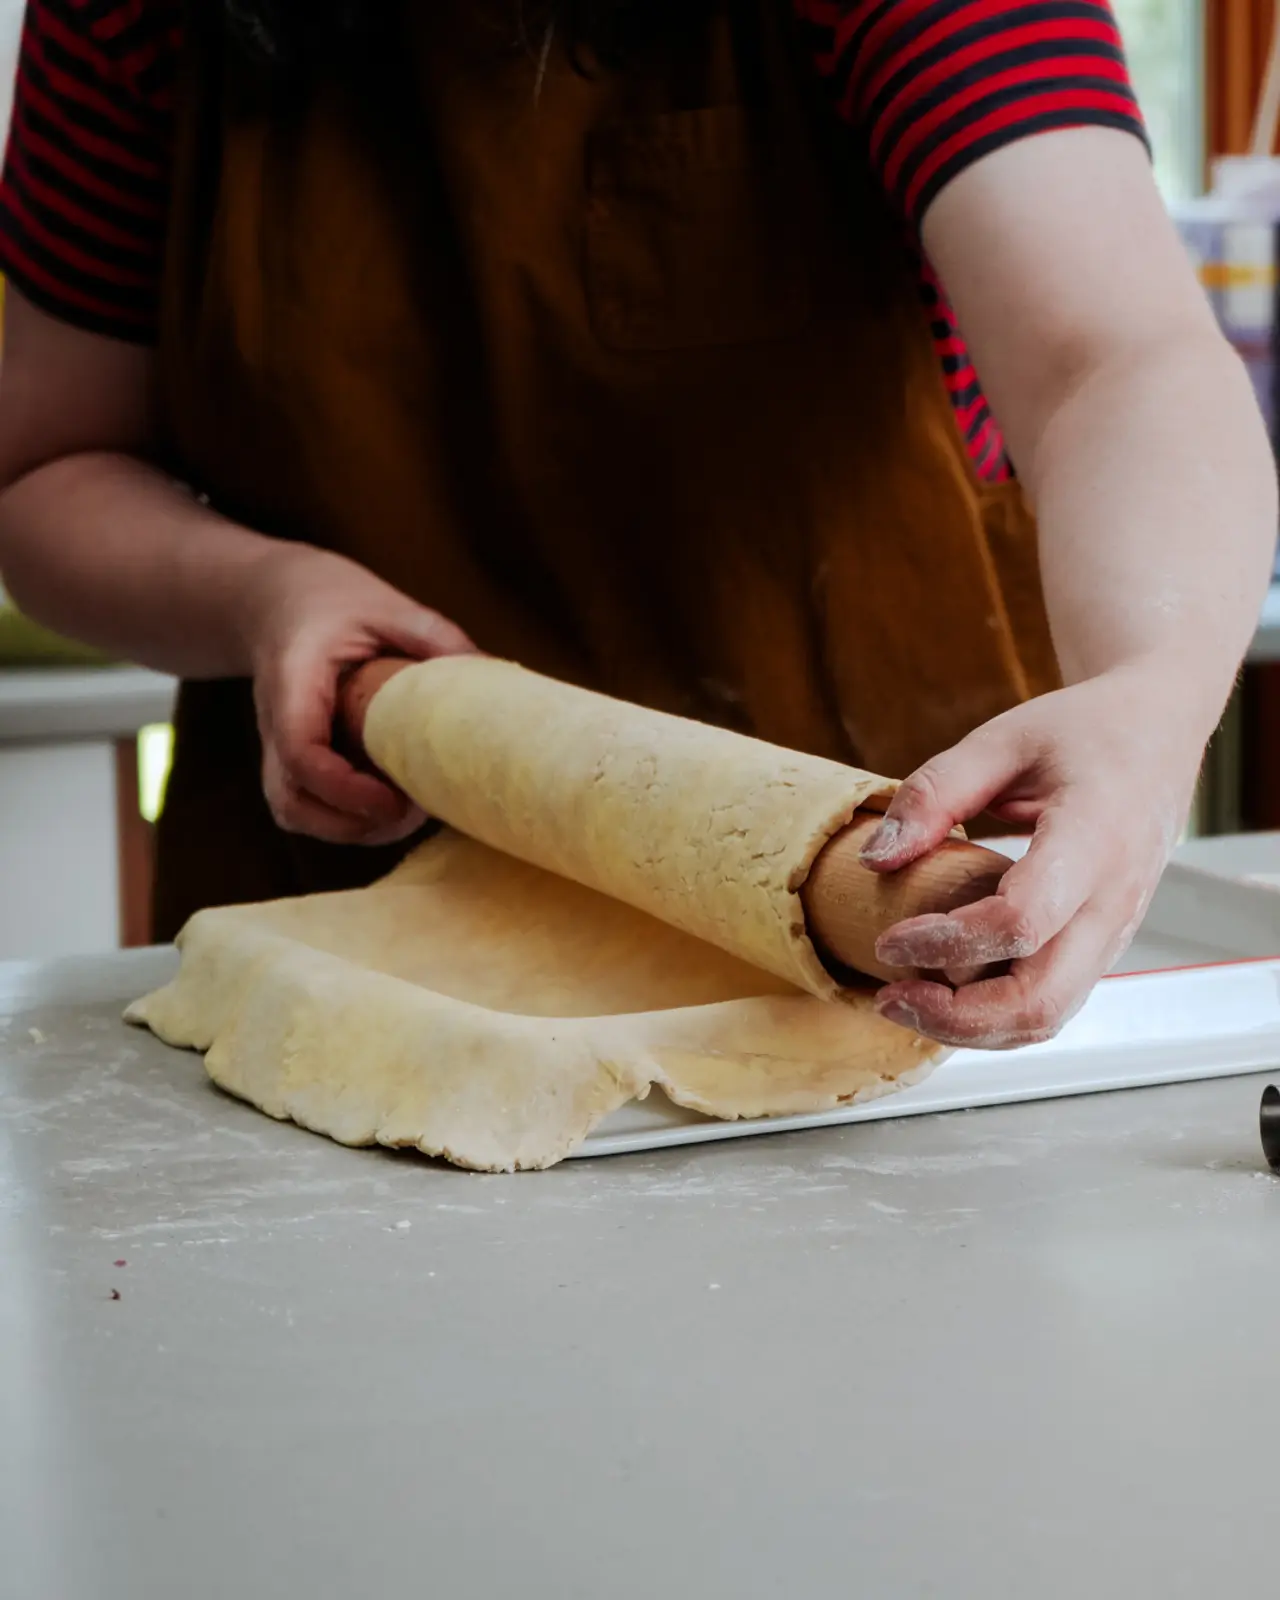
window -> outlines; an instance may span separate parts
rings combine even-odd
[[[7,136],[13,81],[15,75],[18,49],[24,7],[23,0],[0,0],[0,150]]]
[[[1203,35],[1204,19],[1203,0],[1111,0],[1125,41],[1130,67],[1154,147],[1157,176],[1168,199],[1185,199],[1203,189],[1204,146]]]

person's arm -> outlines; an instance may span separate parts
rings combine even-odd
[[[460,630],[345,559],[305,546],[271,540],[215,514],[144,459],[151,445],[149,409],[152,358],[145,348],[71,327],[37,309],[10,285],[5,296],[4,353],[0,369],[0,571],[13,598],[38,621],[111,652],[185,677],[253,677],[265,750],[264,781],[273,810],[283,826],[338,841],[383,839],[413,826],[417,815],[391,787],[352,768],[329,746],[334,700],[340,668],[385,651],[421,657],[470,648]]]
[[[243,591],[272,548],[268,541],[217,516],[144,460],[152,442],[148,410],[153,356],[147,348],[79,330],[37,309],[11,288],[6,298],[3,365],[0,369],[0,565],[7,587],[24,609],[50,627],[108,651],[187,678],[248,675],[250,670]]]
[[[1254,629],[1272,565],[1277,531],[1276,470],[1247,375],[1219,332],[1160,199],[1144,149],[1128,134],[1087,128],[1024,139],[972,165],[942,192],[924,219],[924,242],[946,286],[1038,518],[1045,595],[1067,689],[1004,715],[916,773],[890,808],[888,827],[871,847],[871,863],[888,871],[929,850],[951,826],[991,806],[1009,820],[1036,824],[1030,853],[1007,876],[998,897],[945,918],[899,927],[883,941],[887,959],[931,968],[1012,959],[1011,975],[958,990],[922,983],[892,986],[880,998],[887,1015],[950,1042],[1001,1046],[1044,1038],[1061,1024],[1132,936],[1186,817],[1206,742],[1216,726]]]
[[[1103,130],[1082,129],[1019,142],[971,169],[940,197],[925,221],[925,242],[950,291],[1014,461],[1040,519],[1043,579],[1061,665],[1068,683],[1153,656],[1184,660],[1192,670],[1182,674],[1188,720],[1209,735],[1254,629],[1277,538],[1276,472],[1247,372],[1220,332],[1158,193],[1147,157],[1135,140]]]

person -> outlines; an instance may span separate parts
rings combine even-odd
[[[158,853],[158,933],[168,937],[199,906],[367,882],[387,868],[421,821],[404,798],[334,748],[332,717],[342,672],[372,655],[487,651],[613,693],[907,779],[865,859],[892,872],[981,814],[1035,831],[998,895],[951,915],[898,926],[881,942],[887,959],[934,970],[1007,961],[1003,975],[958,986],[917,980],[880,991],[884,1014],[948,1043],[1003,1047],[1049,1036],[1131,938],[1186,816],[1204,748],[1233,685],[1270,571],[1278,517],[1273,459],[1244,372],[1216,328],[1158,196],[1114,18],[1104,0],[546,0],[30,0],[0,210],[0,267],[9,279],[0,401],[0,566],[16,601],[48,625],[184,678]]]

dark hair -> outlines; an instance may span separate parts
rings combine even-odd
[[[352,51],[366,47],[390,26],[404,4],[430,4],[433,0],[217,0],[224,24],[236,45],[262,68],[285,77],[303,73],[321,63],[342,63]],[[581,71],[614,68],[698,10],[695,0],[509,0],[512,38],[536,52],[553,36]],[[476,0],[494,6],[496,0]]]

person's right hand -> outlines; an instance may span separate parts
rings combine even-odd
[[[340,678],[348,668],[380,655],[399,655],[418,660],[476,650],[460,628],[346,558],[305,545],[280,545],[257,569],[247,607],[246,636],[263,751],[263,785],[274,819],[285,830],[343,844],[383,844],[409,836],[424,821],[420,810],[388,781],[355,767],[333,747],[333,726]]]

